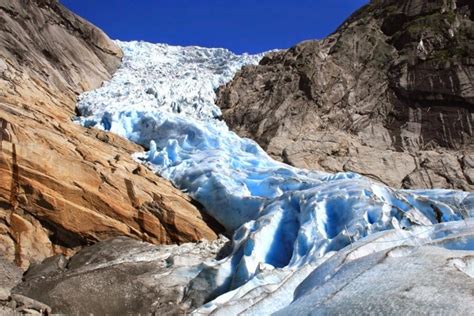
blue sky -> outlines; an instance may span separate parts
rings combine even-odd
[[[208,47],[224,47],[238,53],[245,52],[255,53],[277,48],[288,48],[303,40],[321,38],[333,32],[349,15],[368,1],[364,0],[285,0],[225,0],[77,0],[59,0],[68,8],[101,28],[114,39],[129,40],[143,40],[158,43],[165,43],[179,45],[196,45]]]

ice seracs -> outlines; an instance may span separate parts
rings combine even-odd
[[[206,266],[190,285],[189,289],[201,295],[194,302],[203,303],[210,299],[216,299],[201,307],[201,313],[227,309],[236,311],[246,306],[256,312],[259,305],[265,313],[276,307],[284,308],[292,302],[293,292],[312,270],[337,252],[374,234],[384,232],[394,238],[391,244],[404,244],[404,240],[413,241],[420,227],[429,231],[438,223],[462,221],[474,215],[474,194],[465,192],[446,190],[431,190],[409,191],[393,189],[353,173],[330,174],[298,169],[273,160],[252,140],[241,138],[227,128],[226,124],[219,120],[220,111],[214,103],[216,89],[231,79],[241,67],[258,62],[262,55],[236,55],[224,49],[211,49],[196,47],[177,47],[139,42],[118,42],[125,54],[123,64],[112,80],[99,89],[82,95],[77,106],[81,115],[78,119],[83,125],[111,131],[145,146],[149,151],[136,154],[136,158],[147,164],[204,205],[206,211],[220,222],[233,237],[233,251],[229,257]],[[264,296],[281,302],[270,307],[262,301]],[[371,250],[378,251],[386,248],[375,246]],[[209,285],[203,290],[202,281]],[[238,306],[231,302],[240,302]]]
[[[257,63],[263,55],[236,55],[225,49],[212,49],[197,47],[182,47],[142,42],[118,42],[124,53],[123,65],[114,76],[113,80],[104,84],[101,89],[81,94],[77,108],[81,115],[85,117],[101,115],[103,120],[102,127],[110,127],[112,131],[127,136],[128,129],[120,130],[119,118],[112,115],[121,114],[125,115],[135,113],[139,115],[152,111],[183,114],[187,117],[206,119],[217,118],[220,114],[220,109],[214,104],[215,90],[221,85],[232,79],[233,75],[244,65]],[[111,119],[119,124],[103,124]],[[82,121],[89,126],[92,122]]]

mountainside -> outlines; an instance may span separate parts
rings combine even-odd
[[[432,1],[410,0],[375,0],[356,12],[330,36],[324,40],[303,42],[288,50],[269,54],[256,66],[245,67],[231,82],[220,90],[218,104],[222,108],[224,120],[240,135],[252,138],[274,157],[295,166],[332,172],[341,171],[354,171],[398,188],[452,188],[474,191],[474,83],[474,41],[473,2],[464,0],[440,0]]]
[[[76,99],[79,93],[99,87],[103,81],[109,79],[121,63],[122,53],[119,47],[100,30],[70,12],[55,1],[27,0],[0,0],[0,7],[0,215],[0,251],[10,260],[25,269],[33,262],[38,262],[57,253],[69,254],[83,246],[115,236],[127,236],[155,243],[176,243],[217,238],[216,232],[205,222],[196,204],[170,184],[133,160],[129,154],[143,149],[119,137],[102,131],[86,129],[70,120],[75,115]]]

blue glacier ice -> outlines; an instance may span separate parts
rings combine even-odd
[[[250,291],[274,284],[287,284],[283,296],[292,297],[292,292],[309,273],[308,267],[315,266],[336,252],[371,235],[387,231],[397,232],[389,244],[405,239],[405,231],[411,238],[432,229],[435,224],[465,220],[474,215],[474,193],[448,190],[397,190],[351,172],[334,174],[298,169],[273,160],[252,140],[239,137],[220,120],[220,110],[214,103],[216,89],[227,82],[244,66],[258,63],[263,55],[236,55],[227,50],[195,47],[181,47],[139,42],[118,42],[125,54],[122,66],[111,80],[98,89],[81,95],[77,106],[81,116],[76,119],[85,126],[111,131],[144,146],[148,151],[135,154],[135,158],[149,166],[201,203],[207,212],[220,222],[233,237],[233,250],[230,256],[203,270],[202,274],[212,275],[216,291],[210,295],[217,298],[202,308],[208,312]],[[286,281],[290,274],[293,281]]]

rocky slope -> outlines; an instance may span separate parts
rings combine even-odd
[[[412,188],[456,188],[470,191],[474,190],[474,87],[473,83],[474,69],[474,29],[472,1],[438,0],[429,2],[418,0],[374,0],[354,14],[334,33],[324,40],[302,42],[289,50],[268,54],[257,67],[247,66],[226,86],[221,89],[218,103],[222,109],[225,121],[241,135],[254,139],[274,157],[299,167],[330,171],[354,171],[395,187]]]
[[[0,235],[0,251],[8,259],[25,269],[32,263],[56,254],[70,254],[83,246],[115,236],[127,236],[155,243],[178,243],[217,238],[216,232],[206,223],[197,205],[167,182],[133,160],[129,154],[143,149],[117,136],[97,130],[86,129],[70,121],[74,115],[77,95],[83,91],[95,88],[112,75],[120,64],[122,52],[104,33],[75,15],[53,0],[0,0]]]

